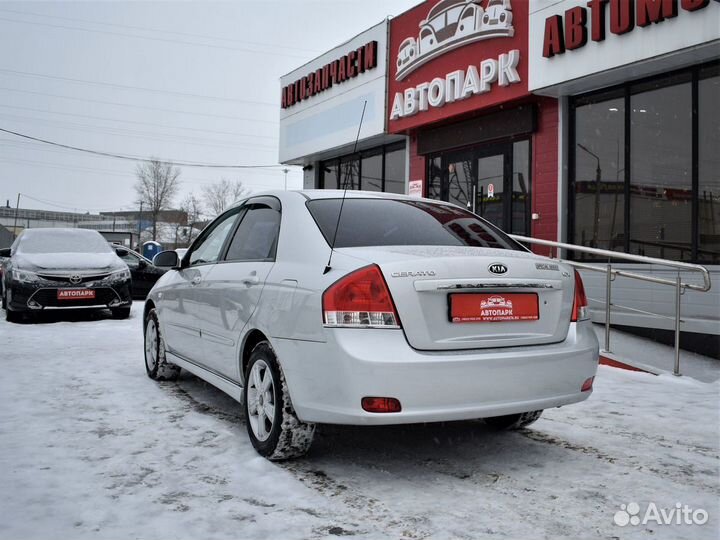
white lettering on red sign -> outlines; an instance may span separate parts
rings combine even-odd
[[[57,295],[57,299],[80,299],[95,298],[95,290],[91,289],[80,289],[74,290],[69,289],[65,290],[58,290]]]
[[[522,82],[517,69],[520,59],[520,50],[514,49],[505,54],[500,54],[498,59],[487,59],[482,61],[478,68],[473,65],[468,66],[467,70],[458,70],[447,74],[445,78],[437,77],[430,82],[424,82],[395,94],[390,116],[391,120],[407,117],[426,111],[431,107],[437,108],[453,102],[469,98],[474,95],[478,95],[490,92],[494,82],[503,87]]]

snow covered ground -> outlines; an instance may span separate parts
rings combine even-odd
[[[114,321],[97,314],[45,318],[40,324],[11,325],[0,320],[0,539],[92,538],[97,539],[152,538],[373,538],[604,538],[715,539],[720,537],[720,417],[720,382],[705,384],[692,379],[634,373],[601,366],[594,395],[585,403],[549,411],[530,429],[512,433],[492,433],[479,422],[373,428],[324,427],[307,459],[283,464],[271,464],[255,454],[247,438],[239,406],[225,395],[186,373],[178,383],[155,383],[145,376],[142,357],[140,303],[128,321]],[[612,518],[624,503],[670,509],[679,503],[709,512],[706,525],[615,525]]]

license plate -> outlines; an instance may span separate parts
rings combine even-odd
[[[449,294],[450,312],[450,322],[455,323],[492,322],[509,322],[539,320],[538,297],[535,293],[512,293],[508,294],[490,293],[475,293],[459,294]]]
[[[93,289],[59,289],[57,292],[57,300],[75,300],[96,299],[96,291]]]

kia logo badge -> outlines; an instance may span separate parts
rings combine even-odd
[[[493,263],[488,266],[488,270],[490,273],[497,274],[497,275],[504,274],[507,272],[507,268],[504,264],[500,263]]]

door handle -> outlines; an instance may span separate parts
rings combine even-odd
[[[198,277],[194,277],[190,282],[192,286],[195,286],[201,283],[201,277],[197,276]]]
[[[254,273],[241,279],[241,283],[242,283],[248,286],[254,285],[259,283],[259,279],[257,275]]]

